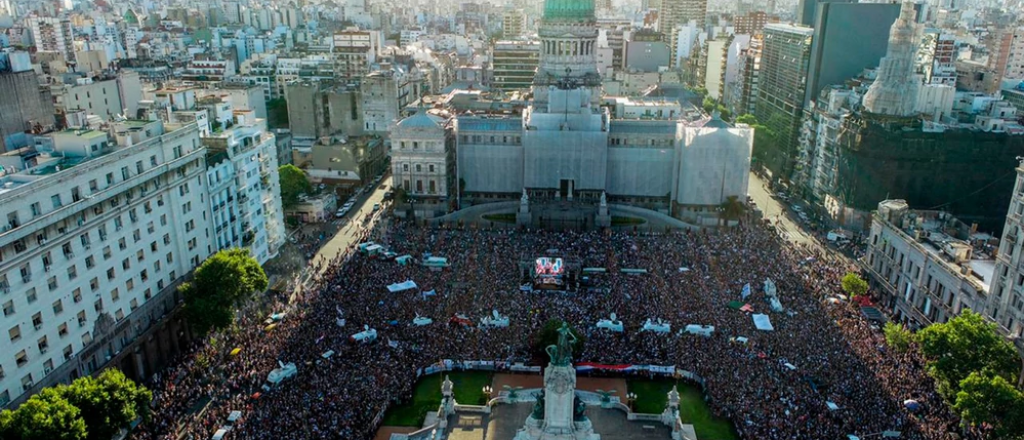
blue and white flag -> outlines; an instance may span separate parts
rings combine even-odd
[[[431,290],[427,291],[422,291],[423,299],[425,299],[430,296],[436,296],[436,291],[434,290]]]
[[[399,345],[398,342],[388,339],[388,345],[393,348],[398,348]]]
[[[741,296],[742,299],[745,300],[751,295],[751,287],[749,283],[748,283],[746,284],[745,284],[742,291]]]

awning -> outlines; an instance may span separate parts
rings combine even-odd
[[[861,308],[862,313],[867,319],[881,324],[887,322],[888,320],[878,309],[874,307],[867,306]]]
[[[388,290],[392,293],[406,290],[415,289],[418,287],[414,281],[410,280],[405,281],[400,283],[392,284],[387,286]]]

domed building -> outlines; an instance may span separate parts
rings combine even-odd
[[[693,222],[717,224],[717,208],[732,195],[745,202],[754,130],[746,126],[734,127],[719,118],[709,118],[684,99],[614,97],[604,93],[596,61],[598,31],[593,0],[546,0],[539,31],[541,50],[530,99],[521,112],[450,108],[445,112],[431,114],[424,110],[396,124],[392,133],[392,157],[393,185],[415,197],[416,216],[433,217],[470,206],[493,202],[519,200],[525,190],[531,203],[598,205],[604,194],[609,204],[646,208]]]

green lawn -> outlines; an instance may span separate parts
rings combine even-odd
[[[516,213],[503,213],[501,214],[492,214],[482,215],[483,219],[494,222],[503,223],[516,223]]]
[[[413,397],[412,401],[395,406],[388,410],[383,421],[383,426],[404,426],[421,427],[427,413],[431,411],[436,411],[441,401],[441,383],[445,377],[444,373],[424,377],[415,386]],[[471,372],[453,372],[448,375],[454,384],[455,400],[461,404],[475,405],[484,403],[483,387],[492,383],[493,373],[489,372],[469,371]]]
[[[611,226],[616,226],[639,225],[647,222],[643,219],[634,217],[620,216],[613,216],[611,219]]]
[[[729,420],[714,417],[704,400],[699,386],[681,381],[677,383],[681,399],[680,406],[680,418],[685,423],[694,425],[697,437],[703,440],[737,440],[738,436]],[[667,394],[677,382],[671,379],[660,380],[627,380],[628,391],[637,394],[638,398],[634,405],[636,413],[661,413],[664,409],[667,402]]]

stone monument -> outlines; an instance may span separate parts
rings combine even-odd
[[[572,344],[575,340],[567,325],[563,324],[559,331],[558,345],[548,346],[546,350],[551,359],[544,373],[544,390],[537,396],[538,401],[523,427],[517,433],[513,440],[600,440],[600,435],[594,433],[592,425],[585,414],[586,404],[575,394],[576,374],[571,362],[572,354]]]
[[[517,226],[524,227],[529,226],[532,222],[532,215],[529,209],[529,197],[525,188],[524,187],[520,201],[519,209],[516,214],[516,220]]]
[[[599,227],[611,227],[611,217],[608,208],[606,192],[602,192],[596,218],[596,225]]]

